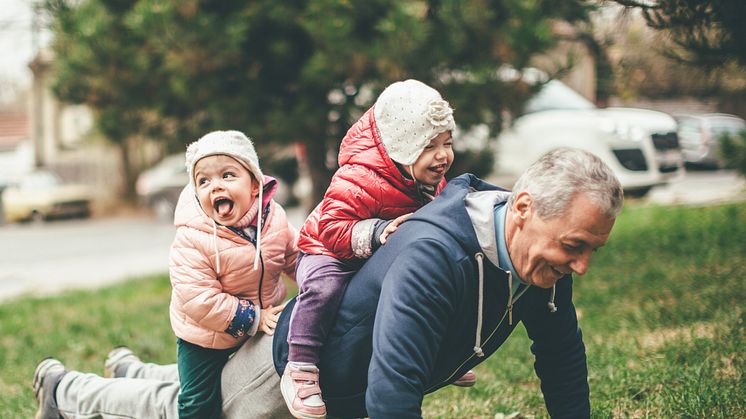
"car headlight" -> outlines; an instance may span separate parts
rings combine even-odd
[[[602,131],[612,134],[623,140],[639,142],[645,138],[645,131],[640,128],[640,127],[618,122],[608,119],[601,119],[599,125]]]

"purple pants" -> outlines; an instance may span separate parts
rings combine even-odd
[[[299,293],[296,304],[293,310],[288,335],[289,352],[288,360],[295,362],[305,362],[319,364],[320,351],[337,314],[338,308],[348,283],[354,274],[362,267],[364,260],[353,259],[347,260],[341,260],[329,256],[305,254],[301,252],[298,258],[296,268],[296,277],[299,287]]]

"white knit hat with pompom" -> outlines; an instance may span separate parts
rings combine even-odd
[[[431,87],[417,80],[410,79],[405,81],[396,82],[387,87],[378,98],[374,106],[374,116],[381,140],[387,153],[392,160],[406,166],[413,164],[431,140],[438,135],[446,131],[453,131],[456,127],[453,115],[453,110],[447,101],[443,100],[439,92]]]

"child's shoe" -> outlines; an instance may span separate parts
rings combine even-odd
[[[464,375],[451,384],[460,387],[469,387],[474,386],[477,380],[476,374],[472,370],[468,370]]]
[[[33,378],[32,387],[39,406],[35,416],[36,419],[44,419],[61,418],[60,413],[56,402],[55,393],[56,389],[63,377],[67,372],[64,366],[59,360],[52,358],[46,358],[37,365]]]
[[[326,417],[326,407],[321,395],[321,391],[319,385],[319,369],[313,365],[295,365],[289,362],[284,371],[281,381],[281,391],[290,413],[296,418],[309,419],[321,419]]]
[[[120,346],[110,351],[104,363],[104,377],[109,378],[126,377],[127,368],[134,362],[142,362],[139,357],[136,356],[132,350],[125,346]]]

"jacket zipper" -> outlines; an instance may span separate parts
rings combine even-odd
[[[496,326],[487,338],[482,344],[482,346],[486,346],[499,328],[507,315],[509,316],[509,321],[512,321],[512,311],[513,301],[512,297],[509,305],[502,317]],[[428,392],[434,388],[446,383],[448,381],[470,360],[477,354],[473,353],[468,357],[442,382],[427,389],[426,392]],[[516,300],[522,296],[529,287],[525,287],[523,291],[516,296],[515,299]],[[510,289],[512,292],[512,284],[508,284],[511,285]],[[510,279],[510,270],[508,273]],[[512,322],[508,324],[512,326]]]
[[[470,360],[477,354],[473,353],[463,361],[445,380],[437,385],[431,387],[425,392],[428,392],[439,385],[444,384],[452,378],[458,371],[460,369]],[[487,338],[482,344],[482,346],[486,346],[495,333],[500,327],[507,314],[507,310],[504,312],[502,317],[496,326]]]
[[[258,296],[260,309],[263,308],[262,296],[263,292],[263,282],[265,269],[264,264],[263,258],[260,251],[259,256],[259,257],[261,265],[261,274],[258,289]]]

